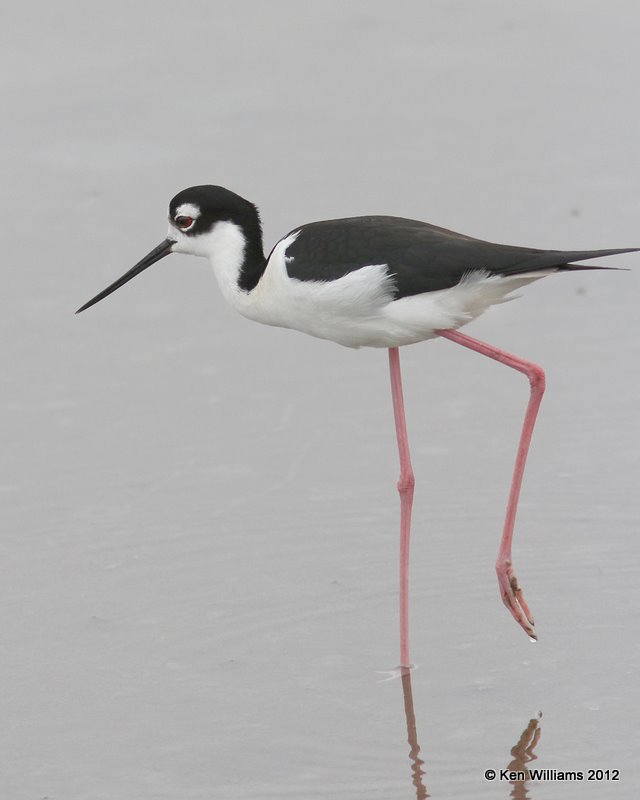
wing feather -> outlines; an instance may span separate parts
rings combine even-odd
[[[385,264],[394,283],[396,299],[452,287],[458,284],[469,271],[481,270],[492,275],[509,276],[538,271],[581,268],[571,262],[637,251],[637,248],[568,251],[545,250],[492,243],[419,221],[395,217],[372,216],[330,220],[308,224],[297,229],[298,235],[287,251],[287,271],[290,277],[300,280],[332,281],[371,264]]]

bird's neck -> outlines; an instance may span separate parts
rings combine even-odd
[[[244,224],[242,230],[245,239],[244,258],[239,274],[237,283],[240,289],[245,292],[249,292],[253,290],[262,276],[266,267],[266,260],[264,255],[261,226],[258,217],[256,220]]]
[[[245,299],[255,287],[263,274],[266,264],[262,248],[262,236],[259,223],[256,219],[255,224],[245,223],[241,225],[232,221],[222,221],[217,223],[208,234],[203,235],[202,254],[208,256],[221,291],[227,302],[240,310],[245,303]]]

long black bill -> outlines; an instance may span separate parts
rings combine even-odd
[[[147,268],[172,252],[172,247],[176,241],[167,238],[150,252],[132,268],[121,277],[86,303],[76,311],[76,314],[81,312],[103,299]]]

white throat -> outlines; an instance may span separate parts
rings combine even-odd
[[[241,295],[245,294],[238,286],[241,270],[244,261],[246,246],[246,238],[241,228],[236,223],[229,221],[219,221],[214,224],[210,231],[193,237],[185,236],[180,236],[174,247],[174,252],[183,252],[208,258],[211,264],[221,291],[226,301],[231,305],[237,308],[239,304]]]

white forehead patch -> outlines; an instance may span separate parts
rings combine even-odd
[[[189,203],[182,203],[176,210],[175,217],[182,216],[187,216],[197,220],[201,213],[199,207],[193,204]]]

